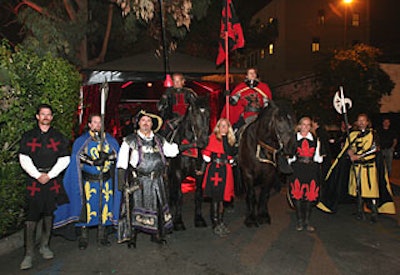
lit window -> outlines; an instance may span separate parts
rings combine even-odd
[[[352,26],[356,27],[360,26],[360,14],[358,13],[353,13],[352,16]]]
[[[265,58],[265,49],[261,49],[260,52],[260,58],[263,59]]]
[[[274,44],[272,43],[271,42],[268,46],[268,51],[269,55],[275,54],[274,53]]]
[[[319,52],[320,50],[320,39],[318,38],[313,38],[312,42],[311,47],[312,52]]]
[[[325,23],[325,10],[322,9],[318,11],[318,24],[320,25],[324,25]]]
[[[271,16],[268,21],[270,25],[271,24],[272,24],[274,20],[273,16],[272,18]]]

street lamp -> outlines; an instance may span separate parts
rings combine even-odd
[[[352,0],[343,0],[344,8],[344,34],[343,41],[344,47],[346,47],[347,41],[347,12],[348,6],[354,1]]]

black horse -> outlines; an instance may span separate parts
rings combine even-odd
[[[201,169],[203,162],[200,150],[207,145],[209,133],[209,126],[210,112],[207,98],[198,97],[194,103],[189,105],[186,113],[180,122],[177,128],[173,133],[172,140],[180,146],[180,153],[177,157],[173,158],[169,161],[168,175],[170,202],[171,211],[173,216],[174,230],[185,230],[185,226],[182,219],[182,206],[183,200],[181,188],[182,181],[188,176],[194,177],[196,181],[195,202],[195,227],[205,227],[206,225],[201,213],[202,193],[201,183],[202,179]]]
[[[243,183],[246,190],[246,194],[247,212],[245,221],[245,225],[249,227],[271,222],[270,216],[268,210],[268,202],[271,188],[275,182],[279,159],[285,162],[284,155],[294,155],[295,143],[294,121],[290,107],[285,103],[278,104],[271,101],[268,106],[262,109],[256,120],[249,124],[244,130],[241,136],[239,144],[239,165],[241,169]],[[261,189],[257,203],[255,188],[256,185],[260,185]]]

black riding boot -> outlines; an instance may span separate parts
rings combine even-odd
[[[305,204],[304,215],[304,221],[305,229],[309,232],[314,232],[315,230],[315,228],[311,225],[310,224],[310,218],[312,209],[312,205],[311,202],[307,201],[305,201],[304,204]]]
[[[210,207],[210,216],[212,224],[212,228],[214,229],[218,224],[218,214],[219,206],[218,202],[216,202],[212,201]]]
[[[108,239],[108,233],[105,226],[99,226],[98,229],[98,233],[97,240],[99,245],[104,246],[110,246],[111,244],[111,243]]]
[[[357,200],[357,219],[360,220],[364,220],[366,219],[365,214],[363,208],[363,199],[360,197],[358,197]]]
[[[296,230],[298,231],[302,231],[304,229],[303,222],[303,218],[302,201],[300,200],[293,200],[294,206],[295,206],[296,214]]]
[[[87,247],[89,242],[88,237],[88,228],[86,227],[81,227],[81,236],[79,238],[78,242],[78,246],[80,250],[85,250]]]
[[[378,208],[376,199],[372,199],[371,202],[371,223],[375,223],[377,222],[378,212]]]
[[[136,229],[133,229],[132,232],[131,238],[128,243],[128,248],[136,248],[137,234],[138,233]]]
[[[49,242],[51,234],[52,225],[53,217],[51,216],[44,216],[43,221],[43,225],[42,230],[40,247],[39,251],[43,258],[46,259],[50,259],[54,258],[54,253],[50,250],[49,246]]]
[[[36,222],[32,221],[26,221],[25,224],[25,255],[23,260],[20,265],[20,269],[23,270],[30,269],[32,266],[32,258],[34,254],[35,238],[35,236]]]

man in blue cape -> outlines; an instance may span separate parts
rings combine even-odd
[[[119,148],[118,142],[110,135],[105,133],[102,139],[100,133],[102,123],[100,115],[95,114],[90,116],[88,124],[90,130],[81,136],[74,142],[72,150],[71,161],[66,171],[64,178],[64,183],[66,191],[70,199],[70,203],[58,208],[55,212],[54,228],[57,229],[69,224],[74,223],[75,227],[80,228],[81,234],[79,241],[79,249],[86,249],[88,245],[88,227],[98,227],[98,244],[107,246],[111,244],[108,240],[106,227],[118,224],[121,195],[117,185],[118,181],[115,167],[115,163]]]

